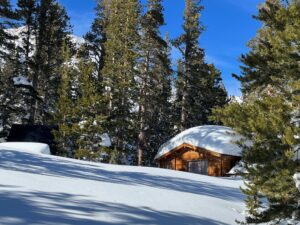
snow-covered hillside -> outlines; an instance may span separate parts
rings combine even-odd
[[[0,145],[0,225],[23,224],[40,225],[44,224],[73,225],[108,225],[112,224],[121,225],[129,224],[134,225],[142,224],[147,225],[216,225],[235,224],[235,219],[242,220],[244,211],[243,196],[239,189],[243,182],[237,178],[218,178],[154,168],[143,168],[92,163],[63,158],[20,150]]]
[[[20,26],[22,27],[7,29],[5,30],[7,33],[13,36],[17,37],[17,39],[15,41],[16,46],[22,46],[23,41],[22,40],[23,38],[22,33],[25,33],[27,31],[27,27],[25,26]],[[70,35],[70,39],[77,49],[78,48],[85,42],[83,38],[74,35]],[[35,44],[35,39],[33,35],[30,40],[32,44]]]
[[[16,47],[21,47],[24,45],[23,42],[24,34],[27,30],[27,28],[26,26],[22,26],[17,28],[6,29],[5,32],[15,37],[14,43]],[[70,35],[70,39],[76,49],[79,49],[81,45],[85,43],[85,42],[84,38],[73,35]],[[32,45],[35,45],[36,42],[35,37],[36,36],[31,36],[30,41]],[[35,51],[35,49],[33,49],[30,53],[30,57],[32,57]],[[2,58],[3,61],[0,61],[0,68],[2,64],[3,66],[5,62]],[[6,49],[0,49],[3,51],[10,52]],[[72,61],[76,61],[76,58],[73,58]]]

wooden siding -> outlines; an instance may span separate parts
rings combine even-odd
[[[187,144],[183,144],[158,159],[159,166],[162,168],[172,169],[174,170],[185,171],[189,172],[188,163],[203,160],[208,160],[208,169],[207,174],[210,176],[225,176],[230,170],[240,159],[240,157],[234,156],[224,155],[214,152],[193,146]]]

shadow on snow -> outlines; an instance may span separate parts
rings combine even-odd
[[[44,225],[54,224],[63,225],[120,225],[128,224],[133,225],[171,225],[226,225],[218,221],[211,220],[206,218],[196,217],[189,215],[170,212],[159,212],[147,207],[137,208],[122,204],[102,203],[96,202],[89,200],[78,200],[78,197],[85,197],[83,196],[76,196],[63,193],[26,192],[9,191],[9,192],[0,192],[0,220],[2,225],[15,225],[20,224],[25,225],[29,224]],[[95,218],[95,214],[105,221],[91,219]],[[107,219],[108,214],[114,219]]]
[[[244,197],[240,190],[236,188],[218,186],[204,181],[197,181],[184,178],[179,178],[167,176],[156,176],[146,173],[129,171],[110,171],[101,168],[101,164],[96,166],[83,164],[79,161],[75,163],[62,159],[50,158],[39,155],[30,154],[22,152],[17,152],[6,150],[0,150],[0,169],[11,170],[51,176],[77,178],[103,182],[138,186],[142,185],[151,187],[171,190],[209,196],[225,200],[236,201],[241,201]]]

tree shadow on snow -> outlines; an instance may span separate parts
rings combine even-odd
[[[80,196],[62,193],[30,192],[21,192],[11,190],[0,193],[0,223],[3,225],[16,225],[20,224],[25,225],[50,225],[51,224],[66,225],[143,225],[226,225],[224,223],[206,218],[194,217],[190,215],[171,212],[160,212],[153,209],[144,207],[138,208],[122,204],[105,203],[101,203],[90,200],[83,200],[84,196]],[[13,187],[5,187],[9,188],[13,189]]]
[[[102,169],[101,164],[97,165],[87,165],[81,162],[68,161],[62,158],[53,158],[21,152],[5,150],[0,150],[0,169],[12,170],[44,175],[51,176],[67,177],[84,179],[104,182],[121,184],[125,185],[146,186],[196,194],[215,197],[221,199],[233,201],[240,201],[245,198],[238,188],[224,187],[215,185],[204,181],[197,181],[186,178],[180,178],[168,176],[155,176],[144,172],[122,171],[122,167],[120,167],[120,171],[111,171],[109,169]]]

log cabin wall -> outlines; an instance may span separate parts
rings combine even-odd
[[[161,168],[173,169],[174,170],[190,172],[189,163],[192,162],[197,162],[201,161],[205,162],[204,164],[208,165],[206,174],[210,176],[225,176],[230,170],[240,159],[240,157],[224,155],[196,147],[184,145],[177,148],[166,155],[159,160],[159,164]]]

